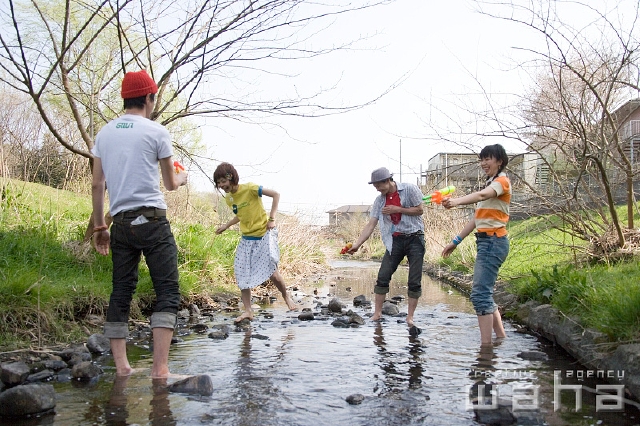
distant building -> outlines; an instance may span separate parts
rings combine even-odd
[[[356,216],[360,216],[368,218],[371,210],[371,205],[345,205],[329,211],[328,210],[329,218],[329,225],[333,226],[337,226],[347,221]]]
[[[486,180],[486,176],[480,167],[477,153],[449,153],[445,152],[437,154],[429,159],[426,171],[421,172],[420,181],[421,188],[426,195],[440,188],[451,185],[456,186],[456,192],[461,195],[473,192],[483,187]],[[544,170],[544,165],[539,155],[531,152],[517,154],[509,153],[508,173],[515,191],[520,190],[525,190],[528,185],[535,186],[548,174]]]

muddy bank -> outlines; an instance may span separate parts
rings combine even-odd
[[[562,348],[585,367],[585,374],[589,373],[600,376],[612,384],[624,384],[626,393],[640,401],[640,344],[626,344],[612,341],[603,333],[583,327],[577,318],[567,316],[550,305],[530,301],[523,304],[518,302],[516,296],[505,291],[505,282],[499,282],[496,286],[494,297],[504,316],[527,328],[531,332],[547,339]],[[465,293],[470,293],[472,282],[472,276],[429,265],[425,269],[425,273],[435,279],[443,281]]]

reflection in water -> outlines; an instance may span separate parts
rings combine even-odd
[[[132,415],[129,411],[129,407],[137,405],[139,401],[138,392],[141,390],[135,388],[129,389],[127,386],[131,376],[115,376],[113,385],[110,396],[105,405],[105,424],[111,426],[124,426],[133,424]],[[169,392],[167,384],[167,379],[151,379],[152,385],[152,396],[150,402],[150,408],[148,416],[149,424],[156,426],[176,426],[177,422],[170,408],[169,397]],[[130,395],[130,390],[134,395]]]
[[[492,378],[494,376],[493,372],[496,371],[497,355],[495,354],[493,345],[481,345],[476,358],[476,362],[472,364],[469,374],[473,382],[469,391],[469,401],[476,405],[488,405],[492,404],[492,398],[496,391]]]
[[[408,360],[402,359],[405,357],[403,348],[396,349],[387,347],[384,336],[382,324],[378,321],[375,325],[373,340],[379,356],[379,365],[383,372],[383,381],[384,387],[380,390],[378,383],[374,388],[374,392],[382,396],[389,392],[397,392],[402,391],[404,381],[407,381],[410,389],[419,389],[422,383],[423,369],[423,361],[421,358],[423,351],[420,340],[413,336],[406,334],[409,341],[408,348]],[[407,373],[405,374],[400,370],[403,364],[408,364]]]
[[[208,374],[213,380],[215,393],[206,398],[167,393],[161,384],[151,387],[151,378],[134,375],[114,383],[108,375],[97,384],[82,389],[70,384],[58,384],[55,426],[82,425],[190,425],[203,424],[228,425],[302,425],[306,424],[353,425],[473,425],[484,424],[475,411],[468,409],[468,402],[480,395],[491,406],[491,390],[509,405],[516,388],[532,385],[540,387],[540,410],[528,415],[518,414],[517,424],[594,424],[637,425],[640,411],[626,405],[624,413],[611,413],[608,418],[596,411],[585,392],[582,413],[553,412],[553,370],[577,370],[581,367],[533,336],[518,333],[507,323],[508,338],[498,346],[477,348],[477,319],[467,297],[425,276],[415,320],[424,331],[417,337],[409,336],[404,317],[388,317],[381,323],[367,321],[361,327],[333,328],[331,316],[319,313],[314,321],[299,321],[297,313],[286,312],[286,306],[280,299],[267,308],[274,320],[258,315],[248,330],[233,328],[226,340],[213,340],[200,335],[187,336],[170,351],[170,369],[180,374]],[[323,282],[300,286],[306,306],[315,310],[317,303],[326,305],[334,296],[366,319],[366,309],[350,306],[354,297],[362,294],[371,299],[377,268],[375,264],[371,267],[338,270]],[[233,318],[224,312],[206,320],[209,326],[229,325]],[[551,361],[521,358],[523,351],[545,351]],[[390,296],[406,294],[402,272],[398,270],[397,277],[403,281],[392,284]],[[359,405],[351,405],[347,398],[356,393],[365,397]],[[152,364],[150,357],[138,361],[135,367]],[[400,312],[406,312],[406,302],[400,302]],[[577,382],[594,388],[598,383]]]
[[[176,420],[170,408],[169,399],[169,393],[166,379],[152,379],[152,386],[153,396],[150,403],[151,409],[149,416],[150,424],[156,426],[173,426],[177,424]]]

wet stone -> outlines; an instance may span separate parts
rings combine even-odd
[[[362,306],[363,304],[367,302],[366,296],[364,295],[359,295],[354,298],[352,302],[354,307]]]
[[[8,386],[13,386],[18,385],[22,383],[26,380],[30,373],[30,369],[27,364],[21,361],[16,362],[8,363],[0,365],[0,378],[2,382]]]
[[[170,392],[192,394],[196,394],[208,396],[213,394],[213,384],[209,375],[198,375],[189,377],[171,384],[168,388]]]
[[[338,313],[342,312],[342,309],[346,306],[336,298],[334,298],[329,302],[328,307],[329,311]]]
[[[87,341],[87,349],[93,354],[102,354],[110,351],[110,339],[106,338],[103,334],[97,333],[90,336]]]
[[[548,357],[546,353],[539,351],[524,351],[517,354],[517,356],[521,358],[526,360],[537,361],[544,361],[548,360]]]
[[[313,312],[307,311],[303,311],[298,315],[298,319],[301,321],[310,321],[315,319],[315,316]]]
[[[360,394],[351,394],[353,395],[349,395],[346,399],[346,402],[352,405],[357,405],[361,404],[364,400],[365,399],[364,395]]]
[[[398,314],[399,310],[397,306],[393,304],[386,300],[383,304],[382,309],[382,313],[386,315],[393,316]]]
[[[103,373],[102,369],[97,365],[90,361],[87,361],[74,365],[71,371],[71,376],[76,379],[81,380],[90,380],[98,376]]]
[[[0,394],[0,416],[7,417],[21,417],[46,412],[53,409],[56,404],[55,396],[55,391],[52,385],[48,384],[26,384],[7,389]]]

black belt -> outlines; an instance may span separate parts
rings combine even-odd
[[[394,233],[393,236],[410,237],[415,236],[419,236],[424,234],[424,232],[422,231],[415,231],[417,232],[409,233]]]
[[[494,232],[490,233],[484,232],[476,232],[475,235],[478,238],[486,238],[494,236],[496,236],[498,235]]]
[[[120,212],[114,216],[114,219],[121,219],[127,217],[137,217],[141,215],[147,218],[166,217],[166,209],[161,209],[150,207],[145,207],[134,210]]]

